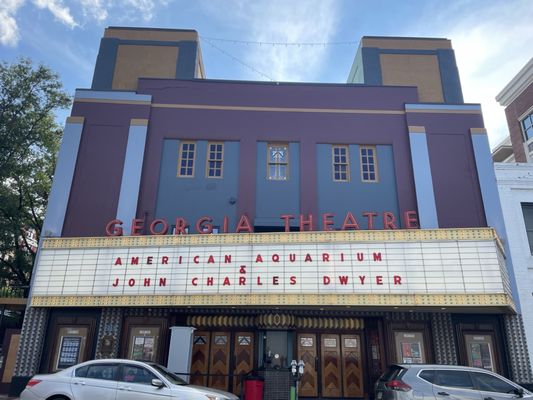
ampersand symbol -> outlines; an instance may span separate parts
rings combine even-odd
[[[244,274],[246,273],[246,267],[245,265],[241,265],[240,268],[239,273]]]

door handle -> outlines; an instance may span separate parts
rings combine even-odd
[[[74,381],[73,384],[78,385],[84,385],[87,384],[83,381]]]
[[[485,397],[484,400],[495,400],[491,397]]]
[[[450,395],[446,392],[439,392],[436,394],[443,396],[448,396]]]
[[[131,390],[131,387],[126,387],[120,386],[119,385],[118,390],[122,390],[129,391]]]

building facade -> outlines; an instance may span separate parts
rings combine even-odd
[[[496,98],[505,109],[510,135],[492,151],[495,162],[495,170],[509,244],[509,249],[516,277],[519,298],[523,310],[533,310],[533,237],[531,233],[533,229],[533,166],[531,157],[533,130],[533,59],[531,59],[508,84]],[[533,357],[533,320],[531,313],[523,312],[523,319],[528,345],[530,361]]]
[[[443,39],[363,38],[347,84],[272,83],[207,80],[204,76],[197,34],[191,31],[108,28],[100,47],[92,88],[78,90],[65,129],[36,266],[16,365],[13,392],[34,373],[56,371],[86,359],[117,357],[158,361],[195,383],[240,393],[243,375],[255,370],[265,377],[265,399],[287,398],[289,379],[287,368],[292,359],[305,361],[305,372],[299,384],[300,398],[364,398],[372,395],[372,384],[390,362],[462,364],[491,369],[522,383],[533,382],[513,271],[506,262],[506,242],[488,142],[479,104],[464,104],[450,41]],[[432,76],[413,83],[408,67],[425,69],[429,64]],[[145,53],[159,58],[155,67]]]

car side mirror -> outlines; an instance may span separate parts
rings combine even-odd
[[[524,389],[522,388],[517,388],[514,390],[514,394],[516,394],[519,398],[523,398],[524,394]]]
[[[157,387],[157,388],[161,388],[165,386],[163,382],[159,379],[152,379],[151,381],[151,385]]]

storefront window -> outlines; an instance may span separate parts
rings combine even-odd
[[[160,327],[156,326],[144,326],[140,327],[139,326],[131,328],[129,340],[128,359],[148,361],[156,361],[158,341],[159,342]]]
[[[88,328],[75,326],[69,326],[59,328],[59,334],[56,341],[53,369],[55,371],[67,368],[85,360],[82,358],[85,353],[85,349],[88,333]]]
[[[394,332],[394,336],[396,349],[397,362],[402,363],[426,363],[424,343],[422,332]]]
[[[276,368],[287,367],[288,346],[287,333],[286,331],[266,331],[265,334],[265,341],[264,350],[265,348],[264,362],[266,367],[271,367]]]
[[[488,334],[483,335],[467,334],[465,336],[465,341],[469,366],[483,368],[491,371],[496,372],[495,367],[492,336]]]

